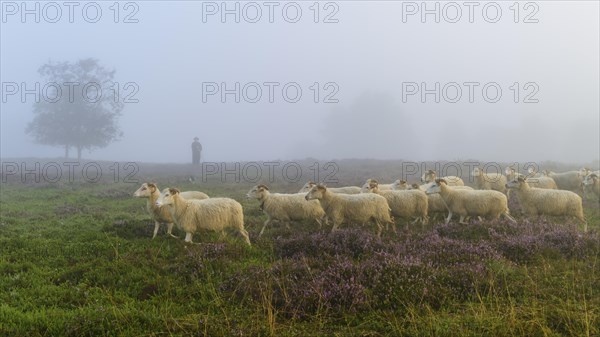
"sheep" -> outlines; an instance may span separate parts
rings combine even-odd
[[[168,209],[156,206],[156,201],[160,195],[159,189],[155,183],[143,183],[139,189],[133,194],[134,197],[143,198],[147,198],[146,209],[155,222],[155,227],[153,233],[153,240],[156,236],[159,229],[160,223],[167,223],[167,233],[171,236],[177,238],[176,236],[172,234],[173,220]],[[205,193],[196,191],[187,191],[185,192],[181,192],[181,196],[186,199],[196,199],[200,200],[210,198]]]
[[[526,177],[526,180],[531,187],[539,188],[552,189],[558,189],[557,185],[553,178],[542,176],[533,177],[529,176],[530,177]],[[517,173],[515,169],[511,167],[506,167],[505,172],[507,181],[511,181],[520,177],[525,177],[521,174]],[[529,174],[534,174],[533,168],[530,168]]]
[[[554,179],[558,189],[565,190],[573,191],[582,192],[582,184],[583,180],[581,174],[580,176],[580,171],[569,171],[560,173],[556,173],[548,170],[543,171],[544,176]]]
[[[595,177],[596,181],[599,176],[600,178],[600,170],[595,171],[591,171],[591,169],[586,167],[585,167],[580,170],[580,175],[582,178],[582,182],[583,196],[584,200],[588,200],[588,196],[590,193],[595,194],[596,194],[593,185],[594,187],[594,177],[590,177],[595,174]]]
[[[377,228],[377,234],[380,238],[382,230],[382,223],[394,225],[394,221],[391,215],[391,211],[385,198],[379,195],[371,193],[351,195],[343,194],[338,194],[330,192],[324,184],[316,184],[305,196],[305,200],[319,200],[321,206],[325,212],[329,220],[333,222],[332,233],[336,230],[341,223],[354,224],[360,224],[368,222],[374,222]]]
[[[446,181],[442,179],[436,179],[435,183],[427,189],[426,194],[434,194],[438,193],[447,205],[449,212],[445,222],[447,225],[455,212],[460,216],[459,223],[465,223],[465,218],[469,216],[489,216],[493,219],[497,219],[502,215],[514,222],[516,222],[509,214],[508,204],[506,195],[500,192],[492,190],[463,190],[448,187]]]
[[[344,187],[332,188],[333,187],[328,188],[331,192],[335,193],[350,194],[357,194],[361,193],[361,188],[357,186],[348,186]],[[302,193],[304,194],[308,192],[311,188],[317,184],[317,183],[310,181],[309,181],[302,187],[298,193]]]
[[[583,182],[584,195],[591,193],[596,195],[599,199],[600,197],[600,183],[599,174],[593,173],[591,173],[586,176]]]
[[[506,189],[505,185],[507,181],[505,176],[499,173],[485,173],[477,167],[473,170],[472,174],[474,178],[477,189],[482,190],[493,190],[501,192],[506,194]]]
[[[426,194],[428,199],[428,214],[431,215],[435,219],[438,214],[447,214],[449,210],[444,201],[439,194]],[[405,187],[404,189],[416,189],[421,190],[425,192],[429,187],[435,184],[435,182],[431,183],[427,183],[422,185],[414,184],[410,186],[405,185],[397,185],[398,188]],[[466,186],[447,186],[450,188],[465,190],[473,190],[473,188]]]
[[[460,177],[454,176],[446,176],[440,178],[443,179],[447,181],[449,187],[450,186],[464,186],[464,182]],[[421,180],[422,183],[430,183],[434,182],[437,178],[436,173],[434,170],[428,170],[422,175]]]
[[[562,216],[574,216],[585,224],[584,231],[587,231],[587,222],[583,214],[582,198],[572,191],[531,188],[525,179],[521,177],[511,181],[506,184],[507,188],[514,190],[517,195],[524,213],[530,216],[547,215]]]
[[[375,179],[369,178],[371,179],[367,179],[365,183],[361,188],[360,194],[361,193],[368,193],[369,191],[369,187],[372,181],[376,181]],[[379,189],[380,191],[385,190],[392,190],[394,185],[394,183],[390,183],[392,184],[378,184]]]
[[[260,203],[260,209],[267,215],[267,219],[264,223],[259,235],[260,238],[268,224],[275,220],[287,222],[291,221],[312,220],[316,221],[321,228],[322,224],[321,219],[325,217],[325,213],[318,201],[314,200],[308,202],[304,199],[305,193],[289,194],[284,194],[270,193],[268,187],[262,184],[253,187],[246,195],[249,198],[256,198]]]
[[[368,192],[377,194],[383,196],[387,201],[393,216],[402,217],[414,217],[415,219],[411,224],[420,221],[423,226],[428,222],[428,199],[426,194],[420,190],[389,190],[379,191],[377,181],[371,180]]]
[[[180,191],[175,188],[169,188],[164,190],[156,202],[157,206],[167,206],[175,223],[186,232],[185,242],[193,243],[192,238],[193,234],[199,229],[206,229],[220,232],[223,237],[226,229],[235,229],[244,239],[247,244],[251,245],[247,231],[244,228],[244,219],[243,210],[241,204],[234,200],[229,198],[212,198],[201,200],[187,200],[181,197]]]

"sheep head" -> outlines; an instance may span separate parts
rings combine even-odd
[[[314,185],[311,189],[305,196],[305,200],[321,199],[322,198],[326,191],[326,186],[323,184],[319,183],[319,184]]]
[[[135,191],[133,195],[134,197],[143,198],[149,198],[153,192],[154,193],[156,190],[156,185],[153,183],[143,183],[140,188],[136,191]]]
[[[265,192],[269,190],[267,186],[263,184],[261,184],[252,188],[246,195],[247,198],[263,199],[267,193]]]

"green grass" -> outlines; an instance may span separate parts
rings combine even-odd
[[[11,336],[296,336],[600,336],[600,277],[598,269],[600,245],[597,241],[589,247],[585,258],[542,250],[534,258],[516,262],[505,258],[485,262],[489,272],[476,288],[476,292],[462,299],[447,299],[437,306],[425,301],[400,298],[397,304],[386,309],[371,299],[367,308],[355,311],[350,308],[336,310],[325,306],[305,315],[295,316],[285,312],[276,300],[276,292],[285,289],[281,284],[269,283],[248,285],[260,290],[253,299],[251,294],[234,296],[222,286],[246,271],[261,268],[268,269],[281,260],[274,251],[274,242],[295,232],[310,234],[318,230],[315,224],[296,226],[292,231],[274,224],[260,240],[256,236],[264,219],[256,202],[243,197],[250,185],[209,185],[201,189],[213,196],[231,196],[242,203],[253,246],[247,247],[233,235],[221,240],[218,234],[203,232],[195,236],[198,246],[185,245],[183,241],[167,237],[163,227],[156,239],[151,240],[153,224],[144,210],[145,201],[130,196],[139,186],[128,184],[69,184],[38,186],[3,184],[0,199],[0,336]],[[493,241],[487,229],[472,226],[452,235],[465,242]],[[600,213],[597,202],[585,202],[590,231],[596,233],[600,226]],[[431,223],[427,228],[402,231],[398,239],[415,237],[440,225]],[[182,190],[195,188],[190,185],[180,184]],[[173,230],[180,238],[183,232]]]

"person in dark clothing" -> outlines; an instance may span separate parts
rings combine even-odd
[[[191,145],[192,151],[192,161],[194,165],[199,165],[201,157],[202,146],[200,142],[198,137],[194,137],[194,141]]]

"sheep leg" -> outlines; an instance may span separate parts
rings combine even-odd
[[[504,215],[502,216],[504,216],[508,219],[513,223],[517,223],[517,221],[507,212],[502,214]]]
[[[174,223],[168,223],[167,226],[167,232],[171,237],[176,238],[180,238],[172,234],[172,230],[174,225]]]
[[[314,220],[318,223],[319,227],[319,230],[322,229],[322,224],[321,220],[317,218],[317,219]]]
[[[247,244],[250,246],[251,246],[251,244],[249,238],[248,232],[243,228],[242,227],[239,231],[239,232],[242,236]]]
[[[460,218],[459,223],[462,224],[468,224],[468,222],[463,221],[465,220],[465,216],[463,215],[461,215]]]
[[[450,221],[452,217],[452,215],[453,215],[451,211],[449,211],[448,215],[445,221],[446,226]]]
[[[375,221],[377,222],[375,223],[377,227],[377,235],[380,239],[381,236],[381,232],[382,234],[383,227],[379,221]]]
[[[188,243],[193,243],[192,238],[192,233],[188,232],[187,231],[185,238],[185,242]]]
[[[271,218],[268,218],[264,223],[262,228],[258,236],[261,237],[264,231],[267,226],[271,221]]]
[[[339,224],[338,222],[334,222],[333,226],[331,231],[332,233],[338,229]]]
[[[588,230],[588,223],[586,219],[583,217],[578,217],[580,216],[576,217],[584,224],[584,232],[587,232]]]
[[[155,221],[155,226],[154,228],[153,235],[152,239],[154,239],[156,236],[158,232],[160,225],[161,224],[157,221]]]

